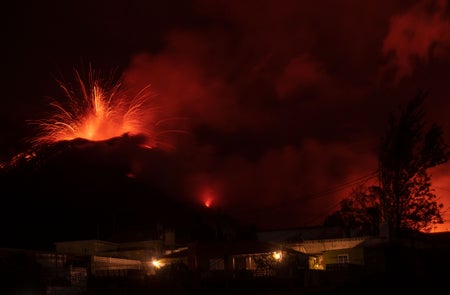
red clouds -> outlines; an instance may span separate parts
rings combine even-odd
[[[127,85],[138,87],[149,84],[158,95],[155,101],[174,129],[187,130],[178,142],[177,150],[183,160],[185,190],[187,197],[204,204],[220,204],[244,220],[263,226],[316,225],[339,206],[339,202],[356,184],[372,182],[377,168],[376,153],[378,140],[387,122],[387,113],[414,94],[416,83],[405,84],[402,89],[393,89],[391,84],[376,83],[374,77],[382,71],[383,78],[389,77],[386,69],[395,69],[395,81],[413,75],[417,59],[424,61],[445,56],[443,49],[449,45],[448,21],[443,0],[430,10],[425,2],[404,2],[395,5],[388,1],[371,2],[349,1],[322,4],[293,1],[197,1],[197,13],[205,18],[188,28],[176,27],[166,33],[164,50],[154,53],[143,52],[133,57],[124,75]],[[387,65],[382,63],[387,54],[390,58]]]
[[[449,15],[447,1],[384,0],[298,1],[294,0],[204,1],[185,1],[177,6],[164,2],[135,1],[127,4],[117,3],[109,5],[91,3],[92,9],[86,9],[77,2],[72,8],[58,11],[56,6],[47,7],[39,5],[27,8],[34,28],[42,28],[42,32],[21,30],[24,41],[15,54],[26,51],[28,58],[17,56],[10,60],[23,60],[21,68],[15,62],[10,65],[19,81],[15,85],[38,85],[44,90],[40,77],[46,73],[47,60],[57,60],[55,56],[39,58],[40,62],[33,65],[29,62],[37,56],[58,52],[59,59],[70,55],[72,61],[63,60],[71,70],[73,61],[84,54],[104,65],[114,67],[123,60],[123,86],[134,91],[147,87],[154,93],[151,104],[152,124],[157,124],[158,139],[170,146],[178,162],[164,168],[166,173],[151,173],[152,177],[167,177],[166,184],[183,183],[183,197],[204,203],[204,189],[214,192],[214,200],[250,221],[279,226],[317,224],[335,207],[357,181],[377,169],[377,143],[386,126],[388,113],[413,96],[418,88],[432,89],[428,111],[431,120],[444,126],[446,138],[450,133],[448,118]],[[136,178],[143,177],[151,161],[136,159],[133,172]],[[65,18],[53,32],[54,23],[38,24],[53,19],[59,12]],[[435,173],[441,187],[448,187],[442,181],[448,174],[445,169]],[[22,81],[24,73],[31,69],[32,81]],[[37,40],[49,40],[53,43],[41,42],[38,48],[29,48]],[[28,100],[18,103],[20,107],[32,108]],[[32,92],[35,87],[15,87],[13,93],[24,88]],[[12,32],[14,43],[19,33]],[[6,117],[16,113],[4,111]],[[22,16],[21,22],[31,21]],[[17,19],[12,17],[11,28]]]
[[[290,94],[294,93],[300,89],[310,89],[314,91],[319,91],[319,89],[325,85],[327,86],[321,89],[325,89],[331,87],[330,80],[323,66],[318,62],[312,59],[312,57],[305,54],[294,58],[287,64],[287,65],[276,81],[276,86],[277,94],[280,98],[284,98]]]
[[[447,0],[431,1],[424,0],[417,3],[404,12],[391,16],[390,29],[383,43],[382,53],[390,57],[388,66],[394,68],[396,72],[395,77],[395,83],[401,79],[412,74],[417,65],[427,63],[430,58],[449,58],[450,40],[450,19],[446,13],[447,5]]]

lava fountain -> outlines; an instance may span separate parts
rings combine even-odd
[[[100,141],[126,134],[143,136],[147,139],[146,146],[152,148],[156,143],[156,127],[158,123],[156,116],[157,108],[150,105],[155,94],[147,87],[130,96],[120,83],[108,83],[94,77],[92,71],[90,72],[88,82],[84,82],[78,71],[75,71],[77,89],[72,88],[67,84],[57,81],[65,95],[65,101],[54,100],[49,104],[54,108],[55,112],[49,114],[48,118],[40,120],[30,121],[38,126],[38,135],[31,140],[33,146],[53,143],[59,141],[81,138],[93,141]]]

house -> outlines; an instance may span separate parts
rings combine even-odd
[[[428,291],[439,286],[441,282],[450,281],[450,270],[447,266],[450,262],[450,233],[430,233],[410,232],[396,238],[383,236],[358,236],[349,231],[343,230],[338,227],[329,228],[323,227],[314,227],[262,232],[257,236],[264,241],[270,241],[286,248],[290,248],[308,256],[308,269],[305,273],[304,288],[328,288],[332,290],[339,288],[349,291],[359,290],[365,293],[377,294],[389,286],[394,286],[403,292]]]
[[[99,240],[78,240],[72,241],[55,242],[56,252],[76,257],[80,261],[84,261],[84,265],[88,270],[90,276],[97,277],[111,277],[141,276],[149,275],[154,272],[154,268],[151,263],[155,257],[161,256],[164,252],[164,246],[163,241],[159,240],[141,241],[120,243],[116,243]]]
[[[184,264],[189,271],[198,273],[203,278],[220,278],[259,277],[278,276],[284,271],[290,272],[292,276],[295,271],[307,269],[307,256],[304,254],[289,248],[284,248],[275,244],[258,241],[232,241],[228,242],[192,243],[185,248],[178,252],[170,253],[159,258],[157,262],[160,267],[172,267],[178,264]]]
[[[75,263],[73,257],[69,255],[48,251],[23,249],[0,248],[0,276],[3,282],[0,287],[0,294],[24,294],[30,292],[34,294],[46,294],[50,295],[57,294],[81,294],[87,290],[87,280],[88,274],[86,268]]]

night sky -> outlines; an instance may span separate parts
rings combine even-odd
[[[450,79],[450,6],[447,1],[363,1],[351,0],[329,1],[144,1],[125,1],[56,1],[12,2],[2,17],[2,96],[0,110],[0,160],[4,161],[29,148],[29,139],[35,132],[28,121],[44,118],[51,109],[47,100],[63,96],[57,80],[74,81],[74,69],[85,73],[91,67],[105,77],[118,76],[125,87],[137,90],[148,86],[155,95],[148,112],[157,118],[148,128],[154,129],[158,141],[170,149],[165,150],[172,158],[169,165],[156,161],[149,175],[145,166],[154,164],[147,159],[140,161],[139,154],[133,155],[133,175],[139,179],[165,183],[172,181],[178,185],[183,198],[199,204],[211,199],[211,205],[225,208],[236,217],[264,228],[279,228],[320,225],[328,214],[339,208],[339,201],[357,185],[376,183],[378,141],[386,129],[388,115],[416,95],[419,90],[430,91],[426,103],[427,121],[443,126],[445,140],[450,143],[449,83]],[[450,163],[431,170],[433,187],[445,209],[450,207]],[[438,230],[450,230],[448,222]],[[443,216],[450,223],[450,210]],[[150,206],[152,201],[149,195],[145,201]]]

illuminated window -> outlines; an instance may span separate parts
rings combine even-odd
[[[255,270],[257,267],[257,265],[256,265],[254,257],[250,256],[246,257],[246,269],[249,270]]]
[[[337,263],[340,264],[348,264],[349,262],[349,255],[347,254],[339,254],[337,257]]]

